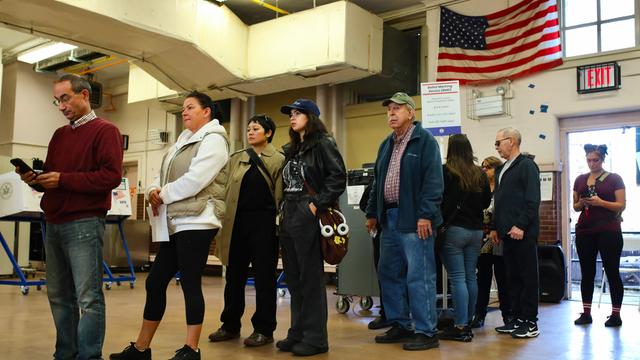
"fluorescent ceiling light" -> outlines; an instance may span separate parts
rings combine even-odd
[[[37,62],[51,57],[76,48],[77,46],[72,45],[60,42],[53,42],[46,45],[35,48],[27,51],[18,56],[18,60],[26,63],[33,64]]]

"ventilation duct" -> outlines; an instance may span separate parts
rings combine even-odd
[[[64,53],[39,61],[34,65],[34,70],[37,72],[56,72],[56,71],[70,66],[75,65],[80,63],[80,61],[73,60],[70,56],[72,51],[69,51]]]
[[[72,50],[71,49],[70,59],[80,62],[88,62],[108,55],[102,53],[85,49],[77,48]]]
[[[39,61],[34,66],[34,70],[37,72],[55,72],[64,68],[82,63],[88,62],[92,60],[106,56],[106,55],[102,53],[84,49],[74,49],[64,53]]]
[[[145,77],[129,76],[129,102],[161,98],[176,92],[186,92],[191,90],[212,91],[217,99],[260,95],[325,84],[336,84],[357,80],[380,72],[382,63],[382,19],[350,2],[338,1],[254,25],[247,26],[225,6],[218,6],[203,0],[179,0],[134,1],[126,0],[94,1],[62,0],[55,1],[29,0],[0,0],[0,22],[24,31],[73,44],[88,44],[93,48],[128,59],[155,81],[159,81],[164,88],[154,84]]]

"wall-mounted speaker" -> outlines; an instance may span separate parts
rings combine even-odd
[[[538,245],[539,277],[539,292],[541,302],[551,302],[558,303],[563,299],[565,294],[566,274],[566,270],[563,251],[559,245]]]
[[[92,109],[97,109],[101,107],[102,101],[102,84],[98,82],[94,81],[89,81],[91,86],[90,104],[91,104]]]

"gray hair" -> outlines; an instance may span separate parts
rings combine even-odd
[[[517,145],[520,146],[522,139],[520,132],[516,129],[512,127],[507,127],[500,130],[498,131],[503,134],[504,137],[507,137],[515,139]]]
[[[92,92],[91,86],[88,80],[78,75],[74,74],[66,74],[59,77],[54,83],[60,83],[65,81],[69,81],[71,85],[73,92],[77,94],[86,89],[89,93],[90,96]]]

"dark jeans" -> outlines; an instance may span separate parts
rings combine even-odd
[[[487,309],[489,302],[491,285],[493,275],[495,275],[498,291],[499,306],[503,318],[507,318],[511,316],[509,302],[504,265],[503,256],[499,256],[491,254],[481,254],[478,258],[477,270],[478,296],[476,310],[476,315],[480,318],[484,318],[487,313]]]
[[[536,239],[530,238],[525,238],[521,240],[516,240],[509,238],[503,238],[503,257],[505,265],[505,272],[507,276],[507,286],[514,317],[522,320],[537,321],[539,290],[538,263]]]
[[[582,278],[581,283],[581,293],[583,303],[592,303],[595,276],[596,272],[596,259],[599,251],[610,288],[612,305],[614,307],[620,307],[623,300],[623,286],[619,271],[621,253],[623,246],[623,238],[621,232],[604,232],[596,234],[580,235],[576,235],[576,248],[579,258],[581,269]]]
[[[415,332],[434,337],[437,333],[436,288],[436,262],[434,254],[434,237],[430,236],[426,239],[420,239],[416,232],[405,233],[397,230],[398,214],[398,208],[391,208],[386,210],[385,218],[382,223],[381,254],[378,270],[384,298],[386,318],[391,322],[399,325],[406,329],[415,328]]]
[[[55,360],[72,360],[101,359],[105,330],[105,303],[102,287],[103,241],[105,226],[104,218],[92,217],[59,224],[47,223],[45,247],[47,262],[46,274],[47,282],[47,294],[56,328],[56,347],[54,355]]]
[[[319,226],[317,218],[312,214],[308,206],[308,197],[301,196],[298,200],[289,197],[284,204],[284,218],[281,226],[280,239],[286,281],[291,297],[291,326],[288,331],[287,338],[317,347],[328,347],[327,330],[327,307],[326,288],[324,278],[324,265],[320,242]]]
[[[276,272],[278,253],[278,243],[275,233],[275,211],[265,211],[261,212],[242,212],[236,213],[230,248],[229,261],[226,271],[226,283],[224,293],[224,309],[220,318],[223,323],[222,327],[229,332],[238,333],[241,327],[241,318],[244,312],[245,304],[245,289],[248,273],[249,264],[253,267],[256,292],[256,311],[251,320],[255,331],[266,336],[271,336],[276,327]]]
[[[197,325],[202,324],[204,316],[204,300],[201,285],[201,278],[209,253],[209,247],[218,230],[217,228],[208,230],[191,230],[183,231],[170,235],[170,241],[161,243],[153,265],[146,281],[146,301],[144,311],[144,319],[152,321],[161,321],[166,308],[166,290],[169,283],[176,273],[180,270],[180,282],[183,292],[185,303],[187,325]]]

